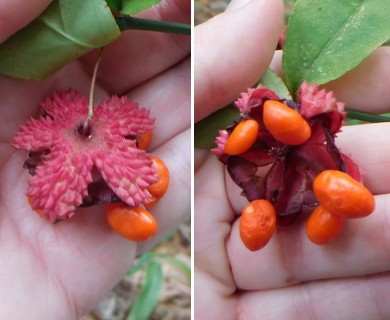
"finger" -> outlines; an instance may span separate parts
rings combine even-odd
[[[389,88],[390,78],[390,47],[384,46],[377,49],[356,67],[339,78],[324,85],[327,90],[332,90],[337,100],[346,103],[345,107],[361,111],[373,113],[385,113],[390,111],[390,92]],[[274,56],[271,66],[278,74],[283,75],[282,66],[282,56],[281,51],[277,51]]]
[[[345,154],[352,159],[359,167],[362,174],[364,185],[374,194],[385,194],[390,193],[390,173],[388,169],[390,166],[390,148],[385,147],[388,143],[388,132],[390,132],[390,123],[377,123],[375,124],[368,124],[352,126],[344,126],[342,132],[337,134],[336,142],[341,152]],[[240,213],[248,203],[247,199],[241,195],[242,189],[233,182],[228,173],[226,173],[226,190],[235,213]],[[269,166],[264,169],[264,176],[269,169]]]
[[[346,107],[362,111],[374,113],[384,113],[390,111],[390,92],[389,88],[390,78],[390,47],[380,47],[369,56],[358,66],[340,78],[327,84],[326,88],[333,91],[337,100],[346,102]]]
[[[359,166],[363,179],[364,185],[374,194],[385,194],[390,193],[390,172],[388,169],[390,166],[390,148],[385,147],[388,143],[388,134],[390,131],[390,123],[377,123],[375,124],[368,124],[352,126],[344,126],[342,132],[338,133],[336,140],[337,145],[340,151],[352,159]],[[239,214],[248,202],[246,198],[241,195],[242,189],[233,182],[228,173],[226,173],[226,189],[228,193],[230,201],[235,212]],[[264,168],[264,176],[269,168],[269,167]]]
[[[168,34],[169,33],[129,30],[123,32],[119,39],[104,49],[98,75],[98,81],[109,93],[116,94],[121,94],[170,68],[188,56],[190,52],[190,37],[186,35]],[[191,19],[191,1],[185,0],[168,0],[142,13],[139,17],[156,20],[181,23],[190,23]],[[90,73],[92,73],[98,52],[94,52],[85,57],[83,61]]]
[[[239,307],[237,296],[235,294],[235,289],[212,277],[210,275],[195,267],[194,278],[194,298],[196,302],[194,305],[194,311],[195,319],[219,319],[230,320],[239,319],[238,313]],[[247,318],[250,319],[259,319],[256,317],[254,318]]]
[[[15,1],[0,1],[0,43],[4,42],[10,36],[28,24],[32,21],[41,13],[42,13],[51,2],[51,0],[37,0],[29,1],[17,0]]]
[[[228,252],[234,278],[238,287],[244,290],[255,290],[282,287],[300,282],[334,278],[357,276],[384,272],[390,270],[390,240],[388,230],[390,226],[389,213],[390,196],[386,195],[376,196],[376,208],[373,214],[363,219],[351,219],[346,221],[344,230],[340,238],[328,245],[320,246],[314,244],[307,238],[304,225],[300,222],[284,229],[280,229],[276,232],[268,245],[260,251],[252,252],[246,249],[240,240],[237,221],[233,225],[231,237],[227,243]],[[272,274],[268,271],[272,265]]]
[[[233,210],[236,215],[242,214],[241,213],[243,209],[249,202],[246,197],[241,194],[243,190],[233,181],[229,174],[227,170],[225,170],[225,175],[226,191]],[[262,169],[260,167],[259,171]]]
[[[305,283],[301,285],[267,291],[253,292],[246,292],[241,295],[239,304],[241,313],[239,318],[248,319],[288,320],[303,319],[335,319],[339,320],[362,319],[388,319],[390,315],[388,288],[390,284],[390,274],[386,273],[369,277],[356,278]],[[268,276],[272,271],[271,267],[268,273],[262,276]]]
[[[187,130],[156,150],[155,154],[165,161],[170,171],[170,184],[166,196],[150,211],[155,215],[159,225],[159,230],[157,235],[152,241],[138,244],[127,240],[115,234],[108,224],[101,206],[97,206],[86,209],[78,209],[74,217],[60,224],[53,225],[33,212],[29,206],[23,191],[27,189],[27,178],[28,174],[23,168],[24,157],[17,152],[3,169],[2,177],[4,184],[14,183],[11,190],[8,184],[6,191],[14,197],[2,197],[7,200],[1,204],[8,209],[16,205],[20,210],[10,210],[5,216],[13,219],[3,220],[1,225],[7,230],[0,235],[9,241],[17,236],[23,237],[23,244],[31,243],[31,246],[39,245],[39,252],[48,256],[46,264],[53,267],[44,271],[54,273],[60,277],[65,278],[73,268],[73,260],[68,258],[77,256],[78,266],[76,272],[71,273],[72,277],[64,287],[75,299],[76,307],[80,309],[80,313],[84,313],[101,299],[103,294],[119,281],[131,265],[137,251],[142,252],[150,248],[158,242],[167,237],[179,223],[190,217],[190,155],[190,130]],[[82,290],[75,291],[75,283],[83,282],[89,285],[99,277],[99,283],[94,286],[96,290],[91,295]],[[95,262],[104,267],[91,272],[91,262]],[[1,184],[1,190],[5,190],[5,186]],[[16,232],[15,226],[21,229]],[[63,260],[66,255],[65,263]]]
[[[226,196],[224,185],[224,168],[214,156],[210,156],[198,171],[195,178],[194,205],[195,218],[194,221],[194,248],[195,266],[212,277],[229,286],[235,287],[230,270],[229,262],[226,250],[225,243],[226,239],[230,233],[232,220],[234,219],[234,215]]]
[[[88,96],[91,83],[90,77],[83,71],[81,65],[77,62],[68,65],[64,68],[50,77],[39,81],[28,81],[20,79],[11,78],[6,76],[0,76],[0,95],[2,98],[0,109],[0,117],[4,122],[0,129],[0,142],[5,142],[12,151],[13,149],[10,145],[13,136],[19,128],[19,126],[32,117],[37,115],[40,103],[46,96],[51,95],[57,90],[67,90],[74,88],[83,95]],[[100,103],[102,99],[107,98],[107,94],[102,91],[99,87],[95,87],[95,102]],[[1,156],[5,156],[4,151]]]
[[[57,226],[49,225],[49,221],[44,221],[46,228],[42,230],[38,245],[41,249],[42,255],[46,257],[45,265],[49,267],[47,273],[55,275],[56,279],[65,279],[62,285],[73,300],[79,314],[84,314],[93,308],[123,277],[134,262],[136,251],[136,244],[116,234],[109,226],[101,206],[84,209],[79,209],[75,216]],[[93,293],[85,287],[77,288],[79,283],[94,287]],[[91,271],[91,265],[100,267]],[[75,261],[77,261],[77,266],[75,269]],[[95,279],[99,279],[98,284]]]
[[[189,219],[191,210],[190,206],[191,200],[191,155],[190,130],[187,129],[172,139],[162,146],[156,149],[153,153],[164,161],[169,170],[169,186],[166,193],[150,211],[156,218],[159,226],[158,235],[149,241],[139,243],[137,250],[138,254],[146,251],[150,249],[159,242],[163,240],[179,226],[183,222]]]
[[[101,206],[77,209],[75,216],[65,222],[59,223],[54,225],[34,212],[29,205],[25,194],[28,184],[27,180],[28,174],[23,168],[24,157],[16,152],[11,159],[2,168],[0,186],[1,234],[0,239],[2,247],[3,260],[9,262],[1,265],[2,270],[18,270],[13,276],[5,272],[1,280],[12,279],[16,288],[25,287],[27,278],[34,292],[47,289],[45,284],[54,279],[55,284],[51,291],[53,303],[57,303],[56,280],[61,282],[60,294],[66,294],[70,300],[63,299],[71,304],[80,315],[84,314],[98,302],[123,276],[130,266],[135,256],[136,250],[136,244],[115,234],[108,224]],[[89,287],[93,285],[95,290],[88,293],[86,287],[78,288],[78,283],[83,283]],[[97,264],[102,268],[90,268]],[[37,311],[41,303],[36,303]]]
[[[209,150],[203,149],[199,149],[195,148],[194,151],[194,172],[196,173],[206,159],[209,154]]]
[[[388,143],[388,138],[390,130],[390,123],[378,123],[374,124],[369,124],[353,126],[344,126],[342,132],[338,134],[336,141],[341,151],[352,158],[359,166],[363,175],[364,184],[375,194],[383,194],[390,193],[390,173],[388,169],[390,165],[390,148],[387,147]]]
[[[179,133],[190,127],[191,117],[191,86],[190,61],[187,59],[173,68],[159,76],[129,92],[128,95],[130,99],[139,103],[141,107],[145,107],[151,109],[151,117],[156,119],[153,131],[153,138],[151,148],[152,150],[170,139]]]
[[[140,86],[129,94],[130,99],[139,103],[140,107],[151,109],[151,116],[156,118],[156,126],[154,130],[154,137],[151,148],[155,148],[190,126],[191,115],[190,100],[190,69],[189,60],[185,60],[167,72]],[[69,65],[51,77],[38,82],[32,82],[0,76],[0,92],[3,99],[0,114],[6,122],[0,129],[0,140],[6,142],[10,152],[14,150],[9,144],[13,134],[18,130],[19,126],[32,116],[36,115],[40,103],[45,96],[52,94],[54,90],[69,90],[69,88],[75,88],[82,94],[88,97],[91,83],[89,76],[83,72],[82,66],[76,62]],[[108,95],[100,86],[95,86],[95,104],[99,104],[103,99],[107,99]],[[3,152],[0,159],[6,156],[10,153]],[[18,92],[17,96],[9,93]]]
[[[235,2],[236,8],[226,11],[205,23],[195,28],[194,44],[195,48],[195,72],[194,76],[195,104],[195,121],[199,120],[234,100],[238,97],[240,93],[256,82],[269,65],[277,43],[282,23],[283,5],[282,1],[253,0],[242,7],[237,8],[237,2]]]

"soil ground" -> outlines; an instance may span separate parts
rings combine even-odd
[[[185,273],[164,259],[159,259],[163,272],[164,282],[157,306],[149,319],[156,320],[184,320],[191,319],[191,286]],[[143,268],[135,273],[131,276],[125,276],[95,308],[92,312],[84,316],[79,320],[126,320],[130,311],[132,304],[138,295],[143,285],[147,269]],[[183,223],[173,235],[154,249],[153,252],[170,256],[181,261],[190,268],[191,264],[191,232],[190,223]]]

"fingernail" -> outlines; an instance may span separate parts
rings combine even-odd
[[[232,0],[229,4],[225,11],[231,11],[236,10],[243,7],[249,3],[256,0]]]

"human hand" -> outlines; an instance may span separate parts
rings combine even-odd
[[[104,50],[98,76],[95,98],[96,104],[113,94],[126,95],[142,107],[150,109],[151,115],[156,121],[151,149],[153,154],[164,160],[170,171],[170,185],[164,198],[150,210],[158,221],[159,231],[152,240],[139,243],[128,241],[112,231],[100,206],[78,209],[74,217],[66,221],[54,225],[34,213],[29,206],[25,195],[28,185],[29,174],[22,166],[27,156],[25,152],[17,151],[11,146],[12,138],[21,124],[39,113],[39,101],[58,90],[66,90],[72,88],[88,97],[92,71],[98,53],[94,52],[67,66],[49,78],[39,81],[25,81],[0,75],[0,133],[1,149],[0,164],[0,300],[0,319],[77,319],[91,309],[125,274],[137,255],[149,249],[168,235],[181,222],[189,217],[190,207],[190,42],[189,36],[171,35],[156,32],[134,31],[125,31],[119,39]],[[190,2],[185,0],[168,0],[140,15],[145,18],[190,23]],[[7,7],[8,16],[26,20],[13,28],[6,29],[7,33],[1,34],[2,40],[33,19],[39,12],[34,10],[35,16],[20,15],[20,4]],[[43,9],[51,1],[34,1],[35,8]]]
[[[278,230],[266,247],[256,252],[251,252],[243,245],[239,235],[237,218],[247,201],[240,193],[239,188],[232,183],[223,166],[215,156],[198,150],[196,154],[194,231],[195,291],[195,319],[371,319],[388,318],[390,314],[389,299],[386,293],[390,282],[390,266],[388,230],[389,226],[388,212],[390,175],[388,171],[390,151],[386,148],[387,138],[384,132],[390,128],[388,123],[344,127],[336,142],[343,152],[352,157],[364,172],[365,185],[376,195],[376,210],[370,217],[349,221],[340,239],[330,245],[322,246],[313,245],[306,237],[303,219],[290,227]],[[279,33],[283,10],[281,1],[254,0],[242,8],[222,14],[195,29],[195,120],[197,121],[234,100],[258,79],[270,62]],[[388,87],[390,73],[388,48],[380,48],[354,70],[328,85],[339,101],[343,101],[350,107],[368,112],[389,112],[390,98]],[[280,70],[280,54],[276,53],[272,64],[274,68]],[[243,1],[233,1],[233,7],[239,5]],[[223,38],[214,46],[216,37]]]

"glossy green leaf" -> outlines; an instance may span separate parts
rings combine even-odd
[[[132,15],[147,9],[161,2],[161,0],[123,0],[122,8],[121,11],[123,14]]]
[[[381,45],[390,38],[390,21],[389,17],[390,7],[390,0],[298,0],[290,16],[286,39],[284,44],[283,67],[287,85],[292,93],[296,93],[303,80],[313,83],[324,84],[339,77],[356,66],[376,48]]]
[[[0,73],[27,79],[38,79],[49,75],[58,70],[66,64],[80,57],[93,49],[105,46],[120,36],[120,31],[108,6],[104,0],[59,0],[53,2],[44,13],[29,25],[15,34],[0,46]]]
[[[235,121],[239,119],[240,115],[238,109],[232,104],[213,113],[204,119],[196,123],[194,127],[194,144],[196,148],[210,149],[216,146],[215,141],[219,130],[224,129]]]
[[[148,265],[145,281],[141,291],[137,297],[133,304],[130,312],[126,320],[144,320],[149,319],[150,315],[156,306],[159,298],[160,293],[163,283],[163,275],[161,266],[158,262],[152,261]]]
[[[268,69],[259,82],[261,84],[265,87],[275,92],[280,98],[285,99],[292,100],[292,98],[288,89],[286,85],[283,80],[279,77],[279,75],[275,73],[272,69]]]

